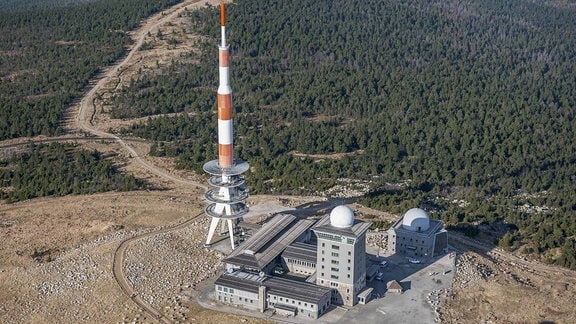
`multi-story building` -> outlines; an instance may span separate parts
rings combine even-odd
[[[388,252],[415,258],[425,258],[439,256],[447,247],[447,233],[441,220],[432,220],[425,211],[419,208],[414,208],[407,211],[388,231]]]
[[[366,285],[366,252],[365,247],[366,233],[371,224],[369,223],[355,220],[353,211],[348,206],[338,206],[332,210],[329,216],[323,218],[312,228],[317,238],[316,284],[322,286],[333,288],[332,303],[350,306],[355,305],[358,301],[358,295]]]

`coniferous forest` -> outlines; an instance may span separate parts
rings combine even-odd
[[[119,173],[114,165],[97,151],[80,150],[69,144],[54,143],[49,145],[31,145],[25,153],[0,162],[0,177],[3,188],[10,188],[10,190],[0,191],[0,199],[5,199],[10,202],[46,196],[62,196],[70,194],[89,194],[114,190],[127,191],[143,188],[143,183],[133,176]]]
[[[142,19],[168,6],[180,2],[176,0],[101,0],[97,1],[78,0],[20,1],[0,0],[0,139],[42,135],[52,136],[62,134],[61,122],[65,107],[73,102],[88,85],[88,81],[103,68],[122,56],[131,40],[127,33],[138,26]]]
[[[576,119],[576,8],[564,2],[501,1],[497,0],[460,2],[430,1],[240,1],[228,9],[228,39],[232,51],[231,76],[234,95],[236,156],[249,161],[253,168],[247,180],[253,193],[315,194],[334,186],[342,177],[370,181],[372,191],[360,200],[366,205],[399,213],[416,206],[427,208],[452,225],[504,223],[511,230],[498,242],[505,248],[524,246],[527,253],[542,253],[561,248],[563,257],[544,259],[575,268],[576,200]],[[155,118],[124,132],[156,141],[151,153],[162,156],[177,156],[181,167],[200,171],[204,162],[216,157],[216,107],[218,23],[216,7],[190,14],[197,30],[211,40],[204,42],[200,65],[174,64],[161,73],[136,80],[113,100],[115,117],[137,117],[172,112],[188,113],[178,117]]]
[[[235,156],[248,161],[252,167],[246,178],[252,193],[315,194],[324,192],[346,178],[367,182],[372,190],[359,201],[366,205],[400,214],[413,207],[423,207],[452,226],[466,229],[473,235],[477,226],[504,224],[509,230],[498,242],[501,246],[543,256],[543,260],[576,269],[576,120],[576,7],[568,1],[476,0],[465,2],[430,0],[402,1],[380,0],[268,0],[252,0],[228,5],[228,39],[231,49],[231,74],[234,97]],[[102,67],[121,56],[129,40],[125,32],[137,25],[138,19],[176,1],[101,1],[78,5],[27,11],[16,8],[0,17],[0,94],[1,115],[0,138],[60,133],[59,123],[64,106],[72,101]],[[153,118],[122,133],[153,140],[152,154],[177,157],[179,166],[201,172],[203,163],[216,157],[216,126],[217,48],[220,33],[217,7],[187,13],[196,31],[205,37],[199,44],[202,54],[190,54],[198,64],[176,62],[160,71],[145,71],[111,101],[115,119],[181,112],[181,116]]]

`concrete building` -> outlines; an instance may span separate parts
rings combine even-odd
[[[249,309],[263,312],[268,309],[274,309],[278,314],[282,315],[314,319],[318,318],[330,308],[331,289],[323,287],[310,283],[261,274],[257,275],[237,270],[225,273],[218,278],[215,283],[215,296],[218,301],[236,305]]]
[[[242,270],[255,273],[273,274],[275,269],[281,264],[281,259],[280,255],[292,244],[296,242],[309,242],[312,234],[310,228],[315,222],[315,220],[302,218],[287,214],[278,214],[261,227],[262,228],[243,243],[228,256],[224,260],[226,265],[227,271],[236,270]]]
[[[403,255],[414,258],[425,258],[438,256],[444,252],[447,247],[447,234],[442,221],[430,219],[427,213],[423,210],[419,208],[413,208],[408,211],[396,222],[392,226],[388,231],[388,252]]]
[[[342,304],[348,306],[354,306],[358,301],[358,294],[366,287],[366,251],[365,244],[367,231],[372,224],[355,220],[353,211],[348,206],[338,206],[332,210],[329,216],[323,218],[312,228],[317,238],[317,257],[316,284],[322,286],[333,288],[332,304]]]
[[[345,206],[337,206],[330,214],[318,221],[287,214],[276,215],[245,241],[235,249],[224,260],[226,271],[215,282],[215,298],[220,302],[260,311],[274,309],[276,313],[292,316],[315,319],[325,313],[333,303],[352,306],[359,302],[365,303],[369,300],[371,292],[366,290],[366,260],[365,237],[370,223],[355,220],[352,210]]]

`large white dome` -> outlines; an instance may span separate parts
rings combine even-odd
[[[402,226],[406,229],[412,231],[425,231],[429,229],[430,223],[428,214],[422,209],[418,208],[412,208],[405,213],[403,219]]]
[[[331,211],[330,216],[330,222],[332,226],[340,228],[346,228],[351,227],[354,223],[354,213],[351,208],[341,205],[336,207]]]

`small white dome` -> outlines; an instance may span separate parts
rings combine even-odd
[[[346,228],[351,227],[354,223],[354,213],[351,208],[341,205],[336,207],[331,211],[330,216],[330,222],[332,226],[340,228]]]
[[[428,214],[422,209],[418,208],[412,208],[405,213],[403,219],[402,226],[406,229],[412,231],[425,231],[429,229],[430,223]]]

